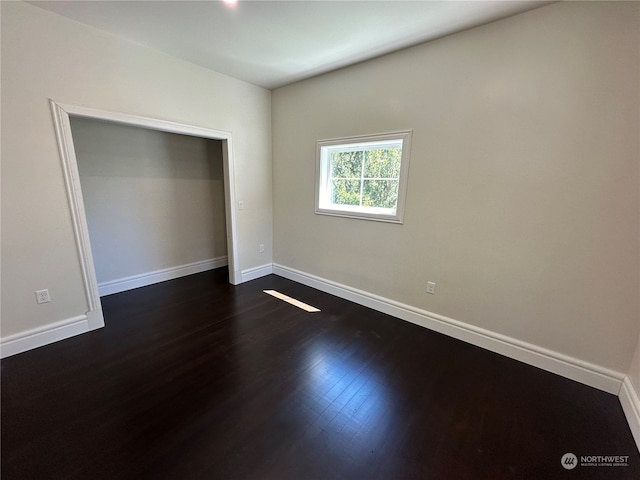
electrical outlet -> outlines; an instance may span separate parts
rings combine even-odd
[[[264,244],[260,244],[259,247],[259,251],[260,253],[264,253],[265,252],[265,248]]]
[[[436,284],[433,282],[427,282],[427,290],[426,288],[427,293],[431,294],[435,294],[435,290]]]
[[[36,300],[38,304],[40,304],[47,303],[51,301],[48,289],[42,289],[44,290],[39,290],[35,292],[36,296]]]

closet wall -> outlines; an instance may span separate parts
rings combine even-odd
[[[72,130],[98,283],[103,287],[107,284],[120,283],[126,286],[126,281],[160,271],[180,271],[196,264],[201,270],[226,263],[227,248],[226,239],[222,149],[221,141],[186,136],[84,118],[72,118]]]

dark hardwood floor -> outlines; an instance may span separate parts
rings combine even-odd
[[[227,284],[225,268],[102,298],[107,327],[2,360],[1,460],[2,480],[109,479],[279,479],[640,479],[640,458],[617,397],[272,275],[235,287]],[[566,452],[582,455],[627,455],[629,466],[562,468],[560,458]],[[322,309],[322,313],[308,313],[261,292],[272,288]]]

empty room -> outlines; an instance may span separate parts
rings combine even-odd
[[[617,1],[98,1],[1,1],[1,138],[0,471],[3,479],[639,479],[640,472],[640,3]]]

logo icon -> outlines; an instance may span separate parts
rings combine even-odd
[[[577,458],[575,454],[571,453],[565,453],[561,458],[561,463],[562,467],[568,470],[574,469],[577,465]]]

